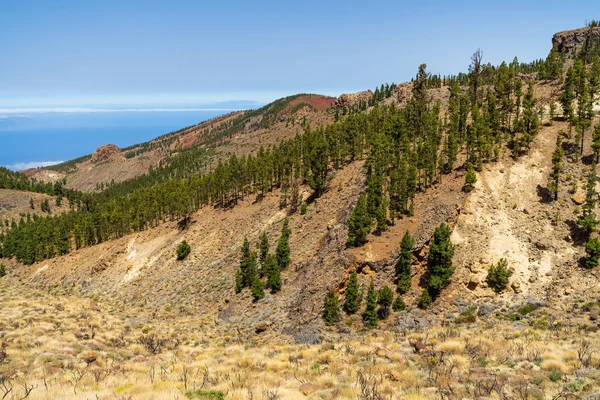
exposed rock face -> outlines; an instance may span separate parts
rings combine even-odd
[[[412,96],[412,83],[408,82],[406,83],[398,84],[394,91],[394,95],[399,107],[404,107],[408,101]]]
[[[108,160],[117,154],[120,154],[120,150],[119,147],[113,144],[109,144],[101,146],[92,154],[91,158],[91,162],[97,163]]]
[[[554,35],[552,39],[553,45],[557,45],[559,51],[565,53],[571,53],[575,50],[579,49],[583,44],[587,36],[592,43],[600,41],[600,27],[596,27],[590,28],[586,27],[584,28],[559,32]]]
[[[373,96],[373,92],[370,90],[360,92],[348,94],[342,94],[334,104],[333,108],[340,108],[349,107],[353,105],[358,104],[361,102],[366,102]]]

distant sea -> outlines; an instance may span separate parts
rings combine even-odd
[[[0,165],[16,170],[38,166],[48,162],[65,161],[91,153],[98,147],[105,144],[115,144],[120,147],[125,147],[150,140],[156,137],[212,118],[233,111],[221,109],[197,110],[189,110],[184,111],[166,110],[124,111],[114,110],[99,112],[32,112],[0,114]]]

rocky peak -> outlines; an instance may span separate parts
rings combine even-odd
[[[94,163],[98,163],[107,160],[111,158],[115,155],[120,153],[121,151],[119,147],[113,144],[109,144],[98,147],[91,157],[91,161]]]
[[[554,35],[552,39],[553,46],[556,45],[559,51],[565,53],[569,54],[578,49],[582,46],[586,38],[589,37],[592,42],[600,41],[600,27],[586,27],[577,29],[559,32]]]
[[[361,102],[366,102],[373,96],[373,92],[370,90],[366,90],[368,91],[363,91],[355,93],[346,94],[342,94],[333,105],[334,108],[340,108],[349,107],[353,105],[358,104]]]

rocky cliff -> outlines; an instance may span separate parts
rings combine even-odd
[[[99,147],[92,155],[91,159],[92,163],[97,163],[102,162],[114,157],[115,155],[120,154],[121,151],[119,147],[113,144],[108,144]]]
[[[559,51],[569,54],[575,50],[580,48],[588,37],[592,42],[596,42],[600,41],[600,27],[586,27],[573,30],[563,31],[555,34],[552,39],[553,46],[556,45]]]

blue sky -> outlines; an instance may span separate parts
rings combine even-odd
[[[465,1],[461,2],[437,1],[422,2],[384,1],[161,1],[1,0],[0,5],[0,108],[71,107],[177,107],[201,106],[232,100],[268,101],[281,96],[298,92],[315,92],[334,95],[369,88],[384,82],[399,82],[411,79],[420,63],[426,62],[430,71],[445,74],[465,71],[471,54],[479,47],[484,51],[484,62],[498,63],[516,56],[525,61],[547,56],[553,32],[583,26],[586,20],[600,17],[598,1],[578,1],[576,7],[562,1]]]

